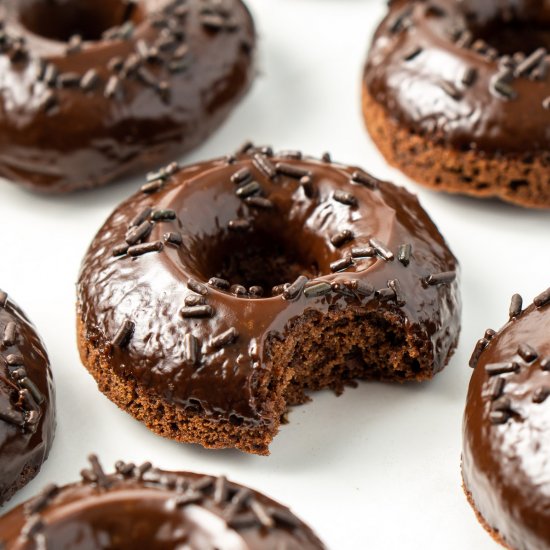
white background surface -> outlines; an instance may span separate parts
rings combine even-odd
[[[18,301],[38,327],[48,347],[57,385],[58,428],[54,448],[40,475],[8,505],[5,510],[33,495],[48,482],[66,483],[76,479],[90,452],[97,452],[108,466],[119,458],[135,461],[151,460],[160,467],[222,474],[261,490],[292,507],[333,550],[423,549],[491,549],[497,546],[478,524],[462,492],[460,475],[461,421],[470,370],[466,364],[475,343],[487,327],[498,328],[506,321],[510,295],[519,291],[527,302],[550,285],[550,259],[548,253],[549,213],[529,211],[498,203],[437,194],[423,190],[387,166],[365,133],[360,110],[360,77],[370,35],[386,9],[383,0],[248,0],[257,22],[260,39],[260,73],[252,91],[221,130],[185,160],[190,162],[232,152],[247,138],[282,149],[297,148],[316,156],[328,149],[336,160],[359,165],[376,175],[400,183],[417,192],[461,262],[464,309],[461,343],[449,366],[431,384],[400,386],[372,383],[349,389],[339,399],[329,392],[317,394],[312,403],[292,410],[289,425],[284,426],[272,445],[270,458],[250,456],[234,451],[210,451],[161,439],[119,410],[103,396],[80,363],[75,342],[75,284],[81,258],[98,228],[118,202],[134,191],[142,180],[129,181],[105,189],[63,197],[37,197],[8,184],[1,185],[0,216],[0,286]]]

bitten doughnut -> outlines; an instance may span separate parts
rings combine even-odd
[[[0,505],[35,477],[49,453],[54,434],[55,424],[55,397],[49,361],[45,348],[34,327],[14,301],[4,292],[0,290]]]
[[[309,391],[329,387],[338,392],[356,379],[427,380],[444,367],[456,345],[459,329],[460,306],[456,261],[444,240],[414,196],[392,184],[379,181],[358,168],[332,163],[328,155],[319,161],[292,150],[275,155],[270,147],[256,148],[248,144],[235,155],[182,168],[172,165],[151,175],[140,191],[120,205],[100,230],[84,258],[78,284],[78,342],[83,363],[109,398],[157,433],[181,441],[199,443],[208,447],[235,447],[252,453],[265,454],[288,406],[305,402]]]
[[[482,197],[496,197],[509,202],[533,208],[550,208],[550,55],[550,6],[548,2],[501,0],[395,0],[390,2],[389,12],[376,32],[365,67],[363,85],[363,112],[371,137],[388,161],[419,182],[433,189]]]
[[[542,550],[550,547],[550,464],[550,354],[550,288],[535,298],[534,303],[523,309],[521,296],[515,294],[511,302],[509,322],[497,333],[489,330],[477,344],[470,362],[474,370],[468,392],[463,432],[462,475],[467,496],[481,523],[497,541],[514,550]]]
[[[199,144],[219,126],[248,88],[254,74],[253,58],[255,33],[251,16],[240,0],[0,0],[0,72],[3,76],[0,95],[0,176],[36,191],[61,193],[105,184],[125,174],[146,169],[178,156]]]
[[[203,549],[232,550],[322,550],[326,548],[313,532],[286,507],[255,491],[229,481],[224,477],[215,477],[186,472],[174,472],[159,470],[146,463],[138,466],[117,461],[115,473],[106,473],[94,454],[90,458],[91,468],[82,470],[82,481],[61,487],[49,484],[39,495],[16,508],[0,519],[0,541],[9,549],[51,548],[57,550],[73,550],[77,548],[131,550],[146,548],[150,550]]]

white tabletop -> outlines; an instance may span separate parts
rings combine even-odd
[[[466,365],[475,342],[489,326],[496,329],[506,321],[510,295],[519,291],[527,301],[550,285],[548,247],[549,213],[525,210],[499,203],[437,194],[422,189],[388,166],[367,137],[361,116],[360,91],[362,67],[370,36],[386,9],[383,0],[248,0],[258,25],[261,69],[252,91],[217,134],[184,160],[190,162],[230,153],[246,139],[283,149],[294,148],[319,156],[328,149],[336,160],[359,165],[376,175],[402,184],[418,194],[462,264],[463,326],[460,344],[449,366],[429,384],[400,386],[366,382],[338,397],[327,391],[315,395],[312,403],[295,409],[273,444],[271,457],[249,456],[236,451],[211,451],[162,439],[119,410],[97,390],[95,382],[80,364],[75,341],[75,283],[81,259],[92,237],[117,203],[138,188],[139,178],[109,188],[65,197],[45,197],[29,194],[12,185],[2,184],[0,207],[0,286],[19,302],[38,327],[48,347],[57,385],[58,429],[53,449],[39,476],[13,499],[5,510],[28,498],[49,482],[65,483],[76,479],[90,452],[97,452],[107,465],[120,458],[135,461],[151,460],[160,467],[229,475],[231,479],[257,488],[288,505],[316,530],[331,550],[434,549],[440,550],[489,549],[498,547],[478,524],[463,494],[460,475],[461,423],[470,370]]]

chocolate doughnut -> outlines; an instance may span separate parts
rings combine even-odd
[[[550,475],[550,398],[550,298],[550,288],[535,298],[534,302],[523,311],[521,296],[513,295],[510,310],[510,319],[498,333],[489,330],[476,346],[469,365],[474,369],[468,392],[463,431],[462,475],[467,496],[481,523],[497,541],[514,550],[532,550],[550,548],[550,494],[548,490]]]
[[[110,399],[157,433],[179,441],[199,443],[208,447],[234,447],[253,453],[266,454],[287,406],[306,402],[308,391],[329,387],[339,393],[356,379],[397,380],[427,380],[446,365],[458,339],[460,310],[456,261],[439,232],[414,196],[390,183],[380,182],[360,169],[332,163],[328,155],[318,161],[293,150],[276,154],[269,147],[255,148],[247,144],[238,154],[178,169],[175,164],[149,176],[149,182],[114,211],[97,235],[84,259],[78,283],[78,342],[83,363]]]
[[[117,461],[115,473],[105,473],[96,456],[90,456],[91,468],[83,470],[80,482],[61,487],[50,484],[36,497],[19,506],[0,519],[0,543],[11,549],[51,548],[56,550],[99,549],[133,550],[140,548],[151,550],[174,550],[181,548],[229,550],[323,550],[325,547],[312,531],[286,507],[255,491],[229,481],[224,477],[215,477],[186,472],[170,472],[153,468],[149,462],[138,466]]]
[[[125,174],[152,167],[182,154],[200,143],[222,122],[250,85],[254,71],[253,56],[255,33],[251,16],[240,0],[0,0],[0,68],[3,75],[0,97],[0,176],[37,191],[61,193],[105,184]]]
[[[35,477],[49,453],[53,438],[55,426],[55,397],[51,372],[48,357],[44,346],[34,327],[21,310],[5,292],[0,291],[0,504],[8,500],[17,491]]]
[[[495,197],[527,207],[550,208],[550,58],[550,4],[529,0],[395,0],[390,2],[389,12],[376,32],[365,67],[363,85],[363,112],[371,137],[388,161],[419,182],[433,189],[482,197]]]

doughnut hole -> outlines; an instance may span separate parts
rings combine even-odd
[[[219,251],[212,256],[214,260],[207,271],[210,276],[228,280],[233,285],[237,284],[248,288],[255,286],[261,286],[264,290],[264,295],[269,296],[273,287],[286,283],[292,283],[299,275],[305,275],[311,278],[316,276],[318,271],[315,260],[303,255],[297,246],[292,243],[257,230],[249,235],[232,235],[220,243]]]
[[[47,39],[64,42],[69,40],[73,35],[80,35],[84,40],[93,41],[100,40],[103,32],[110,28],[121,25],[130,20],[136,25],[144,19],[143,9],[140,5],[122,0],[18,0],[16,9],[20,23],[31,32]]]

